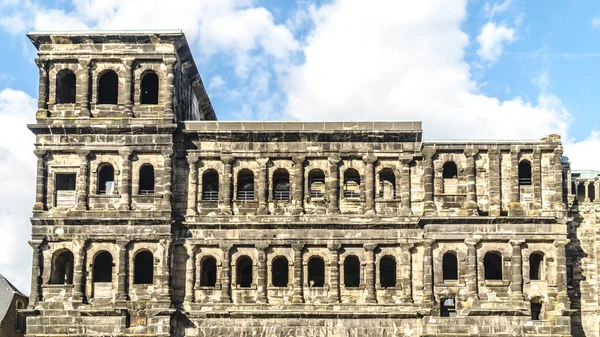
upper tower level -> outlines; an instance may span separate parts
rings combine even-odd
[[[137,125],[164,124],[189,120],[216,120],[215,114],[193,59],[184,34],[180,30],[168,31],[139,31],[117,32],[105,31],[83,32],[32,32],[27,35],[38,50],[39,88],[37,123],[55,125],[60,124],[95,125],[96,123],[109,126],[133,124]]]

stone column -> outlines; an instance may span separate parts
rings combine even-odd
[[[89,96],[90,72],[90,67],[91,59],[78,59],[79,63],[81,67],[80,75],[78,78],[79,83],[76,88],[77,92],[77,101],[80,111],[77,117],[90,117],[90,112],[89,105],[90,101]]]
[[[74,262],[73,297],[73,303],[82,303],[83,301],[84,287],[85,285],[83,281],[85,258],[86,246],[86,240],[73,240],[74,246],[76,250],[76,258]]]
[[[508,242],[512,245],[511,264],[511,274],[510,278],[511,284],[510,283],[511,298],[514,300],[523,300],[522,286],[523,282],[522,267],[522,259],[521,246],[524,242],[524,240],[511,240]]]
[[[502,204],[501,177],[501,154],[500,150],[496,149],[488,149],[489,165],[489,216],[500,216],[502,211]]]
[[[77,193],[77,204],[76,209],[83,211],[87,210],[88,204],[88,193],[89,188],[88,184],[89,178],[88,170],[89,166],[89,157],[90,151],[86,150],[78,150],[77,153],[80,159],[79,172],[77,176],[77,187],[76,185]]]
[[[401,299],[402,303],[413,303],[412,292],[412,255],[411,251],[415,245],[411,243],[400,243],[401,255],[401,282],[402,292]]]
[[[127,245],[129,244],[129,240],[118,240],[117,244],[119,248],[118,262],[117,289],[116,300],[121,301],[126,301],[128,298],[126,291],[127,273],[127,266],[128,250]]]
[[[541,153],[540,149],[536,149],[533,151],[532,172],[532,181],[534,196],[534,200],[533,207],[536,209],[542,209],[542,188],[541,183],[542,185],[541,161],[542,161],[541,157]]]
[[[46,200],[46,183],[47,179],[46,174],[46,161],[45,157],[47,153],[45,150],[34,150],[34,154],[36,155],[37,159],[37,166],[36,189],[36,198],[35,203],[33,209],[34,212],[39,212],[43,211],[47,209]]]
[[[161,210],[167,212],[171,212],[172,208],[171,207],[171,201],[172,193],[171,189],[172,169],[172,154],[171,150],[164,150],[161,152],[164,158],[164,168],[162,177],[161,181],[163,185],[163,197],[161,206]]]
[[[464,277],[467,290],[467,296],[468,300],[472,302],[478,299],[478,283],[477,266],[478,266],[476,245],[478,244],[479,240],[477,239],[465,239],[464,243],[466,244],[467,248],[466,269],[466,273]]]
[[[409,216],[412,214],[411,205],[411,196],[410,163],[413,159],[412,157],[410,158],[401,158],[399,159],[401,166],[401,182],[400,186],[401,200],[401,215],[405,216]]]
[[[48,63],[45,61],[36,58],[35,62],[38,67],[39,71],[38,105],[38,109],[36,113],[36,119],[42,119],[48,117],[48,108],[47,104],[48,98]]]
[[[124,106],[123,111],[123,117],[125,118],[133,116],[133,104],[132,99],[133,85],[133,69],[134,59],[123,59],[122,62],[125,68],[125,74],[126,72],[125,81],[122,91],[123,95],[122,101]]]
[[[119,210],[131,210],[131,162],[130,157],[132,153],[130,150],[120,150],[119,153],[122,162],[121,179],[119,190],[120,194],[120,203]]]
[[[328,303],[340,303],[340,288],[339,265],[339,254],[340,244],[332,243],[327,245],[327,247],[330,251],[331,255],[330,274],[330,287],[328,297]]]
[[[436,153],[435,149],[431,148],[425,148],[422,150],[423,160],[423,165],[424,171],[423,175],[424,187],[424,213],[430,213],[436,209],[434,201],[433,184],[433,157]]]
[[[563,239],[561,240],[555,240],[554,243],[556,249],[557,275],[557,296],[556,301],[562,304],[566,310],[570,308],[570,301],[567,292],[567,275],[565,246],[570,242],[568,239]]]
[[[366,303],[376,303],[377,301],[376,293],[375,270],[375,263],[374,250],[377,246],[377,244],[364,244],[363,247],[366,253],[365,277],[366,287],[366,297],[365,299]]]
[[[194,279],[196,275],[195,270],[195,260],[196,256],[195,249],[195,245],[194,245],[186,241],[184,245],[188,256],[186,263],[186,272],[185,295],[185,302],[189,303],[193,303],[195,301],[194,297],[195,287],[195,283],[199,281]]]
[[[294,261],[293,290],[292,303],[303,303],[304,301],[303,297],[302,280],[302,271],[303,267],[302,258],[302,251],[305,245],[292,245],[294,252]]]
[[[155,277],[155,293],[158,293],[159,299],[162,302],[171,302],[171,289],[169,281],[170,279],[170,257],[171,259],[170,249],[172,241],[169,239],[160,239],[159,243],[162,249],[163,254],[160,261],[162,272],[162,274]],[[157,289],[159,284],[162,288]]]
[[[40,263],[41,256],[40,245],[42,244],[42,240],[31,240],[27,243],[33,248],[32,268],[31,285],[31,290],[29,300],[29,308],[34,308],[38,303],[40,299],[41,272]]]
[[[303,203],[304,199],[303,189],[304,185],[304,166],[305,156],[299,155],[292,156],[293,163],[293,198],[292,196],[294,206],[293,215],[300,215],[304,213]]]
[[[465,209],[473,211],[473,215],[478,215],[477,212],[478,206],[477,202],[476,183],[476,165],[475,156],[479,153],[478,149],[470,148],[464,150],[464,154],[466,157],[466,167],[467,193],[467,201],[465,205]]]
[[[328,157],[329,165],[329,180],[328,184],[329,198],[329,203],[328,214],[339,214],[339,167],[340,157]]]
[[[220,199],[222,200],[222,214],[228,215],[232,214],[232,185],[231,181],[232,177],[232,165],[234,158],[230,155],[222,155],[221,159],[224,165],[223,176],[220,182],[219,190],[221,195]]]
[[[554,150],[553,154],[554,156],[554,176],[555,188],[554,209],[565,210],[566,206],[563,201],[562,196],[563,191],[562,190],[562,182],[563,178],[562,173],[563,166],[562,165],[562,159],[563,151],[562,147]],[[598,194],[596,194],[596,198],[598,198]]]
[[[220,244],[219,246],[223,252],[223,261],[221,271],[222,271],[221,280],[222,287],[221,292],[221,302],[227,303],[231,303],[231,259],[230,252],[233,245],[227,244]]]
[[[165,104],[164,117],[162,118],[166,121],[172,121],[174,113],[174,80],[174,68],[177,60],[174,58],[166,58],[162,61],[166,66],[166,72],[167,82]]]
[[[374,199],[375,195],[374,168],[374,164],[378,158],[373,155],[367,155],[362,157],[366,165],[365,176],[365,206],[366,214],[375,214],[375,210]]]
[[[516,147],[510,150],[511,165],[510,184],[511,188],[510,197],[509,211],[509,215],[513,216],[517,216],[521,215],[522,208],[520,202],[520,189],[518,176],[519,156],[519,151]]]
[[[198,215],[197,209],[198,191],[198,170],[197,163],[199,159],[197,155],[192,154],[188,154],[187,159],[186,157],[189,167],[188,191],[186,216],[194,216]]]
[[[595,180],[594,183],[594,192],[595,190],[594,197],[594,202],[599,202],[600,200],[600,182],[599,180]]]
[[[268,303],[267,296],[267,257],[266,250],[269,246],[266,244],[256,244],[255,246],[257,250],[257,293],[258,291],[257,302],[260,303]]]
[[[590,202],[589,195],[589,181],[585,181],[584,183],[585,199],[584,197],[585,202]]]
[[[264,215],[268,214],[267,200],[268,180],[268,171],[267,166],[270,158],[258,158],[257,161],[259,163],[257,193],[258,191],[258,206],[257,215]]]
[[[435,240],[431,239],[427,239],[422,241],[424,246],[423,265],[423,304],[433,305],[434,300],[433,293],[433,267],[432,246]]]

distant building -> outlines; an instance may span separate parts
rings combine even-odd
[[[26,308],[28,304],[28,297],[23,294],[3,276],[0,273],[0,337],[7,337],[24,336],[25,332],[25,318],[17,311]]]

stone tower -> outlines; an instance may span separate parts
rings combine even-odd
[[[423,142],[421,122],[217,122],[183,34],[177,31],[139,32],[31,33],[29,37],[39,50],[40,86],[37,122],[29,127],[36,135],[38,166],[36,200],[32,220],[33,276],[26,336],[459,336],[567,336],[580,330],[591,336],[598,322],[583,327],[569,300],[579,294],[568,286],[579,273],[580,259],[566,260],[574,209],[560,137],[554,134],[537,141],[494,142]]]

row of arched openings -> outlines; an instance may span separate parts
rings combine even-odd
[[[519,185],[524,186],[532,185],[532,173],[531,162],[527,160],[522,160],[518,166],[518,181]],[[458,176],[458,169],[456,163],[453,161],[448,161],[443,164],[442,169],[442,175],[443,179],[456,179]]]
[[[138,190],[138,194],[142,195],[145,194],[153,194],[155,190],[155,176],[154,167],[150,164],[143,164],[140,168],[139,173]],[[100,166],[98,173],[98,194],[113,194],[114,181],[115,177],[114,172],[114,168],[110,163],[105,163]]]
[[[589,201],[595,201],[596,199],[595,192],[595,186],[593,181],[588,183],[587,194],[586,196],[586,190],[585,183],[583,182],[577,182],[573,181],[571,186],[571,190],[574,191],[577,200],[581,202],[586,201],[584,200],[589,199]]]
[[[112,70],[107,70],[98,76],[97,97],[97,104],[118,104],[118,93],[119,81],[117,73]],[[56,104],[72,103],[76,103],[76,77],[73,71],[69,69],[64,69],[59,71],[56,77]],[[148,70],[141,75],[140,92],[140,104],[158,104],[159,88],[159,80],[158,76],[154,71]]]
[[[72,252],[66,249],[54,254],[52,262],[51,274],[49,284],[73,284],[73,273],[74,257]],[[135,254],[133,270],[134,284],[153,284],[154,264],[153,255],[150,251],[142,250]],[[113,256],[107,251],[99,251],[94,258],[92,268],[92,282],[112,282],[113,274]]]
[[[484,267],[484,278],[487,280],[503,280],[502,258],[501,254],[497,252],[489,252],[484,255],[483,263]],[[458,262],[456,253],[452,252],[446,252],[442,258],[442,272],[443,280],[458,280]],[[529,258],[529,267],[530,265],[529,276],[529,280],[540,280],[544,277],[542,276],[544,255],[540,252],[533,252]]]

